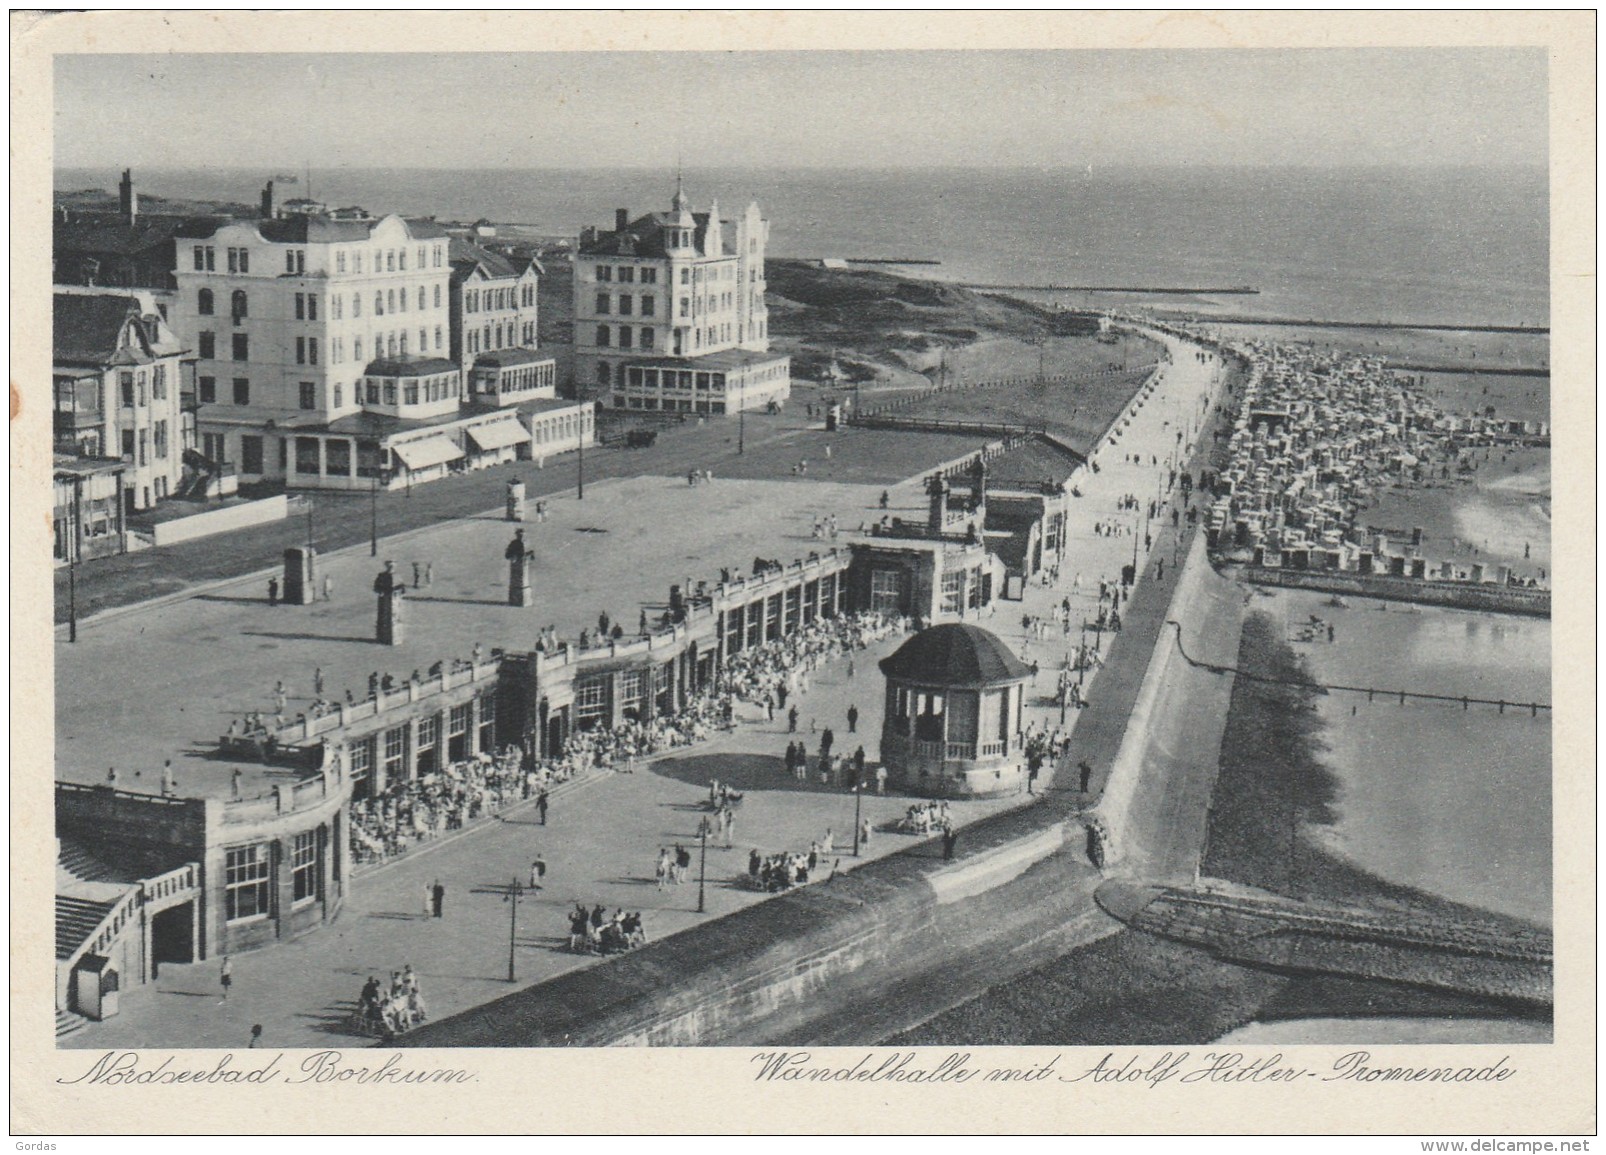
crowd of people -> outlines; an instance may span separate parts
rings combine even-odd
[[[570,926],[567,946],[572,953],[616,954],[646,945],[648,939],[641,913],[616,909],[610,917],[602,904],[597,904],[588,910],[584,904],[578,902],[568,916]]]
[[[748,888],[773,893],[804,885],[813,880],[818,880],[829,860],[830,870],[827,879],[834,873],[838,863],[833,832],[828,827],[822,839],[812,841],[807,852],[789,851],[765,855],[755,848],[750,851],[746,874],[738,877],[738,884]]]
[[[717,689],[747,703],[764,703],[768,697],[785,709],[788,696],[807,691],[810,677],[818,667],[838,657],[863,649],[890,635],[905,631],[908,623],[901,617],[870,612],[862,612],[817,619],[783,638],[773,639],[730,655],[720,673]]]
[[[362,1033],[386,1037],[402,1034],[428,1020],[428,1010],[417,976],[410,964],[401,971],[392,973],[389,985],[384,984],[376,977],[370,976],[361,991],[356,1012],[357,1026]]]
[[[536,763],[527,767],[519,748],[508,746],[495,755],[487,753],[446,765],[442,770],[391,783],[379,795],[355,800],[351,806],[351,841],[355,862],[384,861],[406,852],[416,844],[429,841],[533,797],[539,799],[549,789],[572,776],[572,766],[565,761]]]

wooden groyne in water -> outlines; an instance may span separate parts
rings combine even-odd
[[[1252,286],[1212,287],[1098,286],[1058,284],[1031,284],[958,282],[956,287],[981,291],[1022,291],[1100,293],[1160,295],[1258,295],[1260,290]]]
[[[1297,327],[1372,330],[1403,330],[1493,333],[1534,335],[1549,335],[1549,327],[1509,325],[1360,321],[1324,320],[1238,315],[1221,315],[1192,318],[1196,323],[1206,324],[1277,327]]]
[[[1311,590],[1393,601],[1400,601],[1469,610],[1501,612],[1550,618],[1552,597],[1550,590],[1479,583],[1360,574],[1329,570],[1298,570],[1279,567],[1245,566],[1242,570],[1243,580],[1254,584]]]

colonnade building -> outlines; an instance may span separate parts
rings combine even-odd
[[[124,986],[149,981],[163,962],[188,962],[293,938],[334,920],[353,879],[349,805],[481,753],[516,745],[533,758],[558,757],[572,734],[675,713],[715,682],[728,661],[747,649],[795,636],[815,623],[864,609],[908,618],[915,624],[983,618],[1002,587],[999,564],[980,541],[949,539],[859,542],[755,573],[671,587],[666,613],[645,634],[508,650],[442,664],[429,677],[374,691],[270,728],[222,735],[205,771],[185,767],[183,797],[128,790],[115,781],[58,781],[58,1008],[92,1013],[90,994],[112,969]],[[868,599],[887,584],[875,575],[893,570],[905,576],[896,601]],[[253,783],[243,793],[229,784],[236,767]],[[947,597],[953,572],[961,575],[962,598]]]

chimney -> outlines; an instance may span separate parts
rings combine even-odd
[[[629,213],[627,208],[616,208],[615,231],[622,232],[627,229],[629,222]]]
[[[260,216],[264,219],[274,219],[276,215],[275,184],[271,179],[266,184],[261,194],[260,207]]]
[[[130,225],[135,224],[137,220],[138,206],[138,195],[134,187],[131,169],[125,169],[119,184],[120,212],[124,223]]]
[[[933,474],[929,480],[926,487],[929,499],[928,532],[931,536],[942,536],[947,518],[947,508],[949,489],[949,483],[944,475],[939,472]]]

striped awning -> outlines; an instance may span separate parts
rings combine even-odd
[[[395,444],[392,448],[409,470],[418,470],[456,460],[464,456],[463,450],[445,436],[436,435],[412,441]]]
[[[482,425],[468,427],[466,432],[481,451],[492,451],[530,442],[530,433],[515,416],[510,414],[505,417]]]

